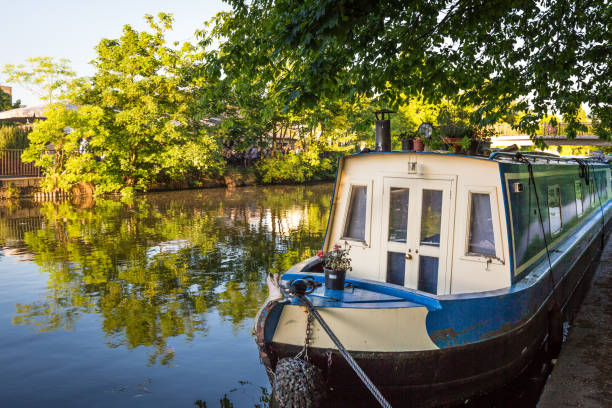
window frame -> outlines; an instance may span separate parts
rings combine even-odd
[[[576,212],[578,218],[582,217],[585,213],[587,209],[587,207],[585,204],[586,199],[585,201],[584,185],[581,178],[577,179],[579,180],[575,180],[574,186],[574,190],[576,197],[575,196]],[[580,201],[582,205],[582,210],[579,214],[578,209],[578,203],[579,199],[576,193],[576,186],[580,185],[580,189],[582,197]]]
[[[340,235],[341,235],[340,239],[352,246],[371,247],[371,224],[372,202],[372,189],[373,180],[356,179],[352,179],[347,181],[347,186],[344,193],[345,202],[344,207],[344,212]],[[366,187],[366,215],[364,233],[364,238],[363,240],[345,236],[352,195],[353,187]]]
[[[554,184],[547,187],[547,208],[549,227],[549,232],[552,237],[559,235],[563,230],[563,218],[562,209],[563,205],[560,184]],[[549,192],[551,188],[556,188],[559,192],[559,207],[551,207],[548,197],[549,197]],[[559,229],[553,232],[552,229],[552,221],[550,213],[551,208],[559,208]]]
[[[498,199],[497,188],[492,186],[465,186],[463,196],[467,205],[466,208],[466,220],[464,226],[464,241],[462,254],[458,257],[462,260],[484,263],[491,263],[501,265],[505,264],[503,252],[503,246],[499,212],[498,209]],[[485,194],[489,195],[491,210],[491,215],[493,230],[495,250],[495,256],[473,253],[469,252],[471,219],[472,213],[472,194]]]

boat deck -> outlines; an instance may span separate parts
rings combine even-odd
[[[287,273],[282,276],[283,281],[289,281],[307,276],[322,284],[318,287],[308,296],[315,307],[363,308],[398,308],[425,307],[429,310],[441,310],[441,305],[437,299],[418,293],[413,290],[395,285],[358,278],[346,278],[347,284],[344,291],[324,289],[324,274],[314,273]],[[293,299],[292,303],[299,304],[299,300]]]

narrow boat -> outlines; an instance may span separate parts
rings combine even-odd
[[[561,346],[564,317],[577,288],[595,267],[610,224],[612,204],[609,166],[599,162],[526,153],[492,153],[488,158],[434,153],[383,151],[341,157],[322,251],[328,251],[335,245],[348,246],[353,268],[347,275],[344,291],[329,291],[322,285],[306,296],[356,361],[387,399],[406,405],[437,406],[451,403],[500,386],[518,376],[542,348],[555,349]],[[294,356],[304,348],[307,319],[306,307],[298,298],[281,296],[267,301],[256,318],[255,333],[262,363],[272,372],[281,358]],[[364,386],[316,320],[312,324],[307,348],[310,361],[322,370],[327,386],[337,392],[363,393]],[[285,284],[308,275],[323,283],[321,259],[316,256],[294,265],[281,278]]]

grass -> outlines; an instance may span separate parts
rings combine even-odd
[[[8,125],[0,126],[0,149],[25,149],[29,145],[29,141],[27,136],[29,132],[22,128],[15,126]]]

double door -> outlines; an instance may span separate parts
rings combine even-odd
[[[449,240],[450,230],[451,196],[452,180],[385,178],[384,185],[382,220],[383,255],[381,259],[381,269],[385,281],[434,294],[446,293],[447,271],[447,251],[450,246]]]

